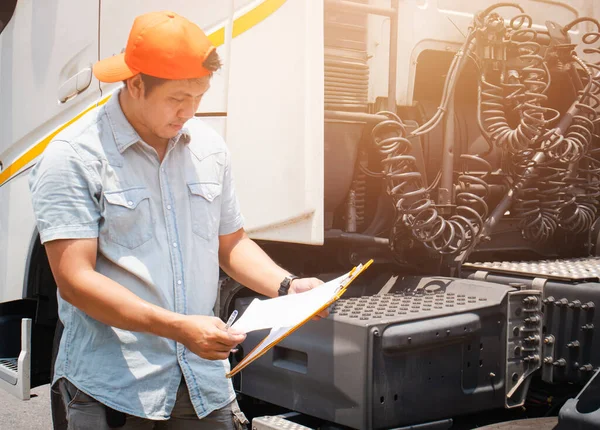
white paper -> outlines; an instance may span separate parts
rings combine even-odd
[[[302,322],[328,303],[332,301],[340,289],[343,282],[348,278],[349,274],[346,274],[301,294],[293,294],[266,300],[254,299],[239,319],[233,324],[232,329],[245,333],[275,327],[288,329]]]
[[[233,326],[238,330],[246,333],[251,331],[269,328],[272,328],[267,337],[260,342],[253,351],[248,354],[227,376],[230,377],[253,360],[264,353],[270,346],[276,343],[295,326],[306,320],[320,309],[333,302],[337,294],[351,282],[363,270],[363,265],[358,265],[354,274],[348,273],[309,291],[299,294],[295,294],[261,301],[257,299],[252,302],[241,317]]]

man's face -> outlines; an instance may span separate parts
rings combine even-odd
[[[155,135],[163,139],[169,139],[175,137],[187,121],[193,117],[197,110],[202,97],[210,87],[210,80],[208,76],[203,78],[191,80],[177,80],[167,81],[153,88],[149,93],[143,90],[142,97],[138,98],[139,116],[147,129]]]

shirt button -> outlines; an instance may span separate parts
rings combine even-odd
[[[182,283],[181,279],[180,281],[179,279],[177,282],[178,285],[181,285]]]
[[[172,209],[172,206],[171,205],[167,205],[167,209],[170,210]]]
[[[176,248],[177,248],[178,244],[177,243],[173,243],[173,247]]]
[[[133,201],[129,201],[126,203],[130,206],[133,206]]]
[[[210,199],[212,199],[212,194],[208,193],[210,194],[207,194],[207,197]]]

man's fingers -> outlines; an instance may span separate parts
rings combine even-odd
[[[324,282],[317,278],[301,278],[293,281],[292,286],[292,291],[295,293],[302,293],[310,290],[319,286],[323,284]]]
[[[229,346],[219,344],[218,347],[213,348],[214,351],[220,353],[227,353],[227,354],[237,345]]]
[[[213,344],[210,348],[202,348],[199,352],[198,350],[200,356],[206,359],[211,359],[211,360],[228,358],[231,353],[237,352],[237,348],[230,347],[223,345],[219,344],[217,345]]]
[[[315,315],[312,319],[314,321],[318,321],[329,316],[330,312],[329,313],[329,308],[328,308],[324,310]]]
[[[246,336],[245,334],[230,328],[226,331],[226,324],[220,319],[216,317],[198,316],[190,316],[187,321],[189,322],[188,333],[189,342],[185,343],[188,348],[197,355],[208,360],[216,360],[227,359],[232,352],[241,343],[245,340]]]
[[[246,338],[246,334],[237,330],[230,328],[226,330],[226,324],[220,319],[215,317],[214,321],[216,326],[219,330],[219,334],[224,336],[228,336],[230,340],[237,343],[241,343]]]
[[[244,340],[246,336],[246,333],[239,331],[230,328],[227,332],[231,337],[233,337],[237,338],[242,337]]]
[[[246,339],[246,335],[244,334],[240,334],[226,333],[226,337],[227,341],[222,343],[230,343],[237,344],[241,343]]]
[[[216,342],[212,343],[212,347],[208,348],[211,349],[218,350],[224,352],[231,349],[235,347],[239,343],[231,342]]]
[[[225,330],[216,330],[213,334],[213,338],[214,342],[225,346],[231,348],[238,344],[243,342],[247,336],[244,334],[239,334],[223,331]]]

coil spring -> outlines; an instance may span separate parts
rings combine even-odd
[[[545,197],[541,194],[543,184],[538,180],[541,175],[541,166],[533,161],[534,149],[522,150],[511,158],[514,168],[518,173],[518,180],[523,183],[532,183],[537,185],[519,189],[521,190],[516,195],[512,210],[515,216],[521,219],[521,229],[523,237],[527,240],[535,242],[542,242],[548,239],[553,235],[557,228],[558,224],[551,211],[545,210],[542,205],[542,199]]]
[[[593,137],[591,144],[581,163],[580,172],[584,175],[585,179],[581,185],[585,190],[585,194],[593,204],[598,205],[598,197],[600,197],[600,147],[598,147],[598,142],[597,127],[599,122],[598,115],[598,111],[600,107],[600,59],[595,62],[584,62],[587,68],[592,72],[588,74],[588,78],[591,79],[592,87],[588,96],[588,108],[589,118],[593,125],[592,129]],[[600,23],[593,19],[587,19],[596,25],[598,31],[592,31],[585,33],[582,37],[583,43],[588,46],[582,50],[586,54],[596,55],[600,56],[600,49],[597,47],[590,47],[600,41]],[[564,28],[570,28],[578,22],[586,19],[582,18],[571,23]]]
[[[557,138],[549,141],[544,139],[543,148],[549,163],[555,166],[543,168],[540,181],[540,187],[544,189],[539,194],[541,210],[556,218],[561,228],[574,233],[581,233],[590,229],[595,219],[596,211],[594,204],[595,199],[590,199],[588,195],[590,190],[580,172],[576,172],[572,177],[567,164],[576,163],[583,159],[589,148],[593,135],[593,122],[582,115],[576,115],[573,119],[574,123],[569,127],[565,137],[552,131],[552,136]],[[578,105],[579,109],[590,112],[588,105]],[[593,190],[595,195],[597,190]]]
[[[581,233],[592,228],[597,219],[600,191],[600,163],[598,156],[600,149],[596,146],[598,142],[598,136],[594,134],[598,120],[598,109],[600,105],[600,61],[592,62],[583,61],[582,67],[591,86],[587,98],[581,101],[586,103],[583,115],[588,117],[585,124],[590,132],[590,139],[587,143],[586,151],[579,164],[579,173],[571,188],[575,201],[570,208],[572,214],[566,211],[562,215],[563,220],[561,226],[576,233]],[[582,38],[583,43],[589,46],[583,49],[584,54],[599,55],[600,49],[590,46],[600,41],[600,24],[595,20],[590,20],[596,25],[597,31],[586,32]],[[573,26],[575,21],[567,26]]]
[[[538,195],[540,211],[543,219],[545,234],[539,237],[535,236],[535,226],[528,231],[524,232],[525,236],[534,240],[544,241],[551,238],[548,236],[553,236],[559,224],[559,216],[569,204],[569,199],[567,195],[567,184],[564,179],[568,172],[560,163],[549,161],[539,167],[539,181],[538,186],[539,190]],[[552,226],[551,230],[549,226]]]
[[[502,89],[503,103],[502,107],[506,107],[520,114],[523,110],[526,98],[527,86],[520,81],[519,74],[514,71],[510,71],[501,84]],[[528,29],[532,27],[533,21],[532,16],[522,13],[512,18],[509,24],[509,28],[513,31],[517,31],[526,28]]]
[[[482,230],[489,212],[489,208],[486,202],[490,192],[490,188],[487,180],[492,171],[492,167],[490,163],[482,158],[480,154],[461,154],[460,159],[462,163],[462,172],[458,178],[461,191],[457,192],[456,199],[457,207],[456,212],[471,215],[470,222],[474,224],[474,232],[477,237]],[[469,164],[478,166],[480,170],[476,172],[470,172]],[[478,185],[481,188],[474,187]]]
[[[516,46],[519,58],[525,65],[520,73],[513,71],[501,81],[500,85],[495,85],[487,81],[484,73],[481,78],[481,123],[483,131],[487,132],[491,142],[512,154],[513,166],[511,172],[516,182],[535,180],[530,174],[526,179],[524,174],[532,167],[535,143],[538,137],[543,134],[547,123],[558,118],[559,112],[542,106],[547,98],[545,93],[550,83],[550,75],[540,53],[541,45],[536,41],[537,33],[531,28],[532,20],[530,16],[522,14],[512,19],[510,23],[511,30],[510,41]],[[513,209],[516,215],[522,219],[521,224],[522,235],[528,240],[542,241],[552,237],[558,224],[552,211],[546,205],[542,206],[542,202],[550,193],[545,194],[537,186],[522,189],[517,193]],[[519,115],[520,121],[516,128],[511,128],[506,114],[507,102]],[[548,120],[544,117],[550,113],[552,118]],[[520,37],[525,41],[516,41]]]
[[[560,226],[566,230],[578,234],[588,231],[591,229],[594,222],[596,220],[597,210],[594,204],[590,202],[581,201],[577,201],[577,196],[573,196],[572,200],[561,210],[560,217]]]
[[[573,115],[572,121],[564,135],[556,128],[548,131],[542,138],[541,148],[548,158],[566,163],[576,163],[585,155],[593,139],[594,125],[593,121],[596,117],[595,107],[600,104],[600,100],[596,93],[599,88],[594,82],[591,70],[587,67],[585,63],[576,56],[573,56],[575,62],[579,64],[586,74],[588,82],[584,89],[578,91],[578,98],[574,104],[577,114]]]
[[[583,233],[591,228],[596,216],[596,210],[595,205],[596,199],[591,197],[596,195],[598,191],[590,188],[585,177],[585,172],[577,171],[574,176],[570,177],[569,172],[563,165],[567,162],[573,163],[580,162],[588,151],[593,135],[593,124],[591,120],[586,119],[592,127],[592,130],[583,127],[581,121],[584,117],[578,115],[579,119],[579,124],[575,124],[571,126],[563,142],[568,142],[568,145],[563,145],[563,151],[568,149],[572,152],[570,157],[565,157],[564,151],[559,161],[563,163],[562,169],[566,177],[562,195],[565,199],[558,207],[558,217],[561,228],[574,233]],[[573,131],[574,127],[585,132]],[[582,105],[581,108],[589,108],[588,106]]]
[[[597,217],[597,210],[600,180],[600,165],[595,159],[596,165],[594,166],[591,159],[586,154],[579,163],[585,166],[580,168],[576,177],[566,177],[565,182],[570,185],[566,188],[566,193],[568,200],[560,209],[558,218],[560,223],[560,227],[575,234],[583,233],[591,229]]]
[[[599,123],[597,112],[600,107],[600,59],[595,62],[586,62],[587,67],[592,71],[592,78],[593,87],[589,96],[590,106],[596,114],[592,121],[594,125],[593,131],[596,132],[589,149],[581,163],[580,171],[584,179],[581,185],[585,197],[580,197],[580,200],[585,199],[584,205],[589,213],[587,220],[589,223],[589,215],[594,211],[594,218],[589,228],[590,230],[597,220],[598,208],[600,204],[600,148],[598,144],[597,124]],[[588,47],[583,49],[583,53],[600,56],[600,49],[597,47],[589,47],[600,41],[600,25],[598,21],[594,20],[597,30],[588,32],[584,34],[582,39],[584,44]]]
[[[584,191],[585,196],[587,197],[592,204],[596,205],[600,204],[600,148],[593,148],[585,155],[580,164],[579,172],[582,179],[579,185]]]
[[[355,193],[356,221],[357,226],[359,227],[363,225],[365,220],[366,196],[366,175],[363,170],[359,168],[354,179],[352,184],[352,188]],[[359,154],[359,158],[358,163],[364,165],[366,156],[363,150]]]
[[[389,118],[376,125],[372,131],[373,140],[384,158],[382,162],[388,193],[393,199],[396,209],[396,219],[391,242],[395,243],[398,235],[403,228],[408,228],[412,233],[413,237],[429,249],[441,254],[454,254],[464,251],[474,244],[475,239],[481,230],[488,208],[485,199],[490,188],[484,179],[491,170],[490,164],[474,155],[466,155],[460,158],[466,163],[476,162],[487,167],[484,175],[471,174],[467,172],[458,177],[467,189],[457,195],[458,206],[455,214],[448,219],[439,214],[419,171],[414,157],[410,154],[413,145],[407,138],[406,128],[396,114],[389,112],[379,112]],[[483,192],[476,193],[467,188],[477,184],[483,186]],[[479,206],[474,210],[470,205]]]
[[[600,194],[600,166],[595,156],[599,150],[593,148],[595,137],[594,133],[598,119],[597,111],[600,106],[600,79],[597,74],[600,70],[599,63],[589,63],[574,55],[572,60],[581,67],[578,74],[579,78],[583,75],[585,85],[578,92],[578,99],[574,106],[578,111],[564,137],[555,135],[543,145],[546,155],[573,165],[565,180],[569,185],[567,189],[568,202],[560,208],[559,219],[561,228],[577,234],[590,230],[597,218],[598,198]],[[565,32],[579,22],[590,21],[596,25],[597,31],[585,33],[582,38],[583,43],[589,47],[582,49],[585,54],[600,54],[600,49],[588,46],[597,43],[600,39],[600,23],[594,19],[580,18],[565,26]]]
[[[486,77],[486,71],[480,77],[480,125],[484,134],[496,146],[506,149],[510,154],[515,154],[530,147],[537,137],[542,134],[547,123],[557,118],[559,113],[554,110],[541,106],[548,97],[544,94],[549,84],[549,73],[543,62],[543,58],[539,53],[541,45],[535,41],[537,34],[535,30],[528,28],[517,28],[511,35],[511,42],[516,46],[521,60],[528,63],[521,72],[524,76],[522,81],[516,72],[512,73],[501,86],[491,83]],[[506,101],[513,104],[520,115],[520,122],[516,128],[510,127],[506,112]],[[515,41],[515,37],[525,36],[525,41]],[[553,115],[551,119],[544,118],[549,112]]]
[[[543,142],[540,146],[549,160],[536,166],[536,186],[523,189],[517,194],[515,210],[522,218],[521,227],[524,238],[537,242],[545,242],[553,236],[559,226],[559,215],[567,210],[573,199],[568,199],[564,180],[567,170],[558,161],[563,162],[574,161],[580,157],[588,139],[591,135],[586,127],[580,124],[587,122],[585,118],[575,118],[568,132],[564,137],[556,133],[556,129],[546,130],[547,125],[557,120],[560,114],[557,110],[542,106],[546,99],[545,92],[550,84],[550,75],[546,64],[539,55],[539,47],[534,47],[536,32],[530,29],[524,30],[519,29],[511,35],[512,40],[527,33],[531,38],[519,47],[520,59],[532,61],[523,69],[530,74],[523,82],[533,93],[541,90],[543,94],[532,97],[533,103],[524,102],[522,113],[524,120],[530,120],[534,127],[529,128],[529,136],[533,139]],[[520,180],[524,180],[523,175],[530,165],[525,159],[532,159],[534,152],[521,150],[515,154],[517,170],[513,171]],[[538,78],[544,77],[545,83],[540,79],[536,79],[536,74]],[[531,145],[532,149],[537,145]]]
[[[557,218],[542,210],[539,204],[541,202],[537,199],[539,191],[539,188],[526,188],[521,191],[516,199],[515,210],[519,217],[522,217],[521,226],[522,235],[527,240],[538,243],[547,241],[553,236],[558,226]]]
[[[577,206],[577,200],[570,191],[575,188],[569,186],[568,170],[562,162],[550,159],[535,165],[535,174],[527,176],[527,180],[535,185],[521,190],[517,195],[514,209],[516,214],[522,218],[522,233],[524,238],[536,242],[545,242],[553,236],[559,225],[563,228],[567,225],[573,225],[571,231],[580,229],[575,224],[587,224],[586,208],[579,210]],[[526,168],[526,163],[515,161],[515,165],[523,172]],[[530,159],[531,155],[527,154],[526,158]],[[583,215],[585,219],[577,220]]]
[[[593,130],[594,126],[593,122],[583,115],[576,115],[573,119],[573,124],[569,127],[564,135],[560,134],[557,129],[550,130],[542,138],[542,149],[548,158],[568,164],[577,162],[585,155],[593,137]],[[576,106],[582,110],[590,109],[587,105],[579,104]]]
[[[561,226],[566,229],[578,233],[582,233],[587,230],[590,230],[597,219],[598,207],[600,203],[599,199],[600,195],[600,161],[596,156],[600,150],[596,148],[589,151],[580,163],[579,176],[579,182],[576,189],[582,190],[579,194],[575,194],[576,205],[573,209],[573,213],[571,217],[568,216],[568,212],[562,213],[563,219]]]

